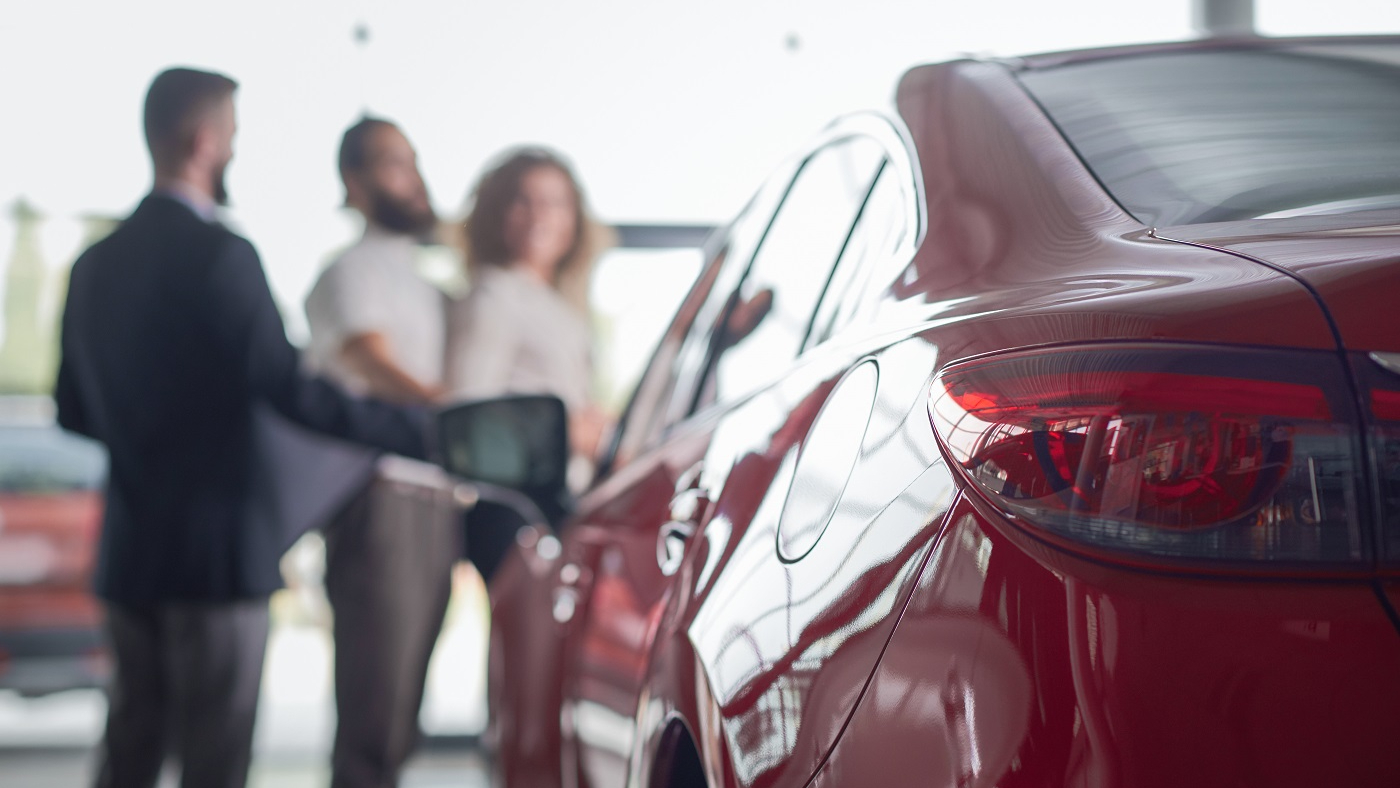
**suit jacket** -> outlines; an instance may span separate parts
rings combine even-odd
[[[264,596],[282,585],[277,563],[287,543],[284,524],[276,522],[279,507],[269,501],[260,412],[271,411],[312,430],[417,458],[425,455],[426,412],[351,397],[329,382],[303,373],[298,352],[288,341],[256,251],[246,240],[217,224],[205,222],[178,200],[152,194],[117,230],[83,254],[73,267],[62,325],[62,356],[55,393],[60,425],[105,443],[110,457],[110,474],[95,584],[101,598],[132,605],[174,601],[215,602]]]

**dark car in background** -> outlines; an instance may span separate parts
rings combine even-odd
[[[91,580],[102,510],[102,486],[106,472],[106,454],[99,445],[61,430],[54,421],[51,401],[37,397],[0,397],[0,688],[31,697],[70,689],[104,687],[109,668],[101,634],[99,607],[91,594]]]

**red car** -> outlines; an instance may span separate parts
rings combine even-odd
[[[530,530],[493,585],[492,707],[499,776],[509,786],[800,788],[804,786],[1400,786],[1400,321],[1390,312],[1400,301],[1400,37],[1186,43],[915,67],[898,84],[895,113],[842,118],[777,171],[710,247],[707,265],[647,368],[595,483],[557,537]]]
[[[101,486],[106,474],[106,454],[97,443],[63,432],[53,421],[51,402],[45,398],[0,397],[0,688],[31,697],[71,689],[104,687],[110,668],[101,631],[101,611],[90,591],[102,510]]]

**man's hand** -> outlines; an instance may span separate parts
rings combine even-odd
[[[395,361],[387,339],[381,332],[368,332],[351,337],[341,346],[341,358],[345,365],[367,382],[370,394],[378,398],[405,404],[429,404],[437,402],[445,396],[445,390],[441,385],[421,383],[402,369]]]
[[[575,454],[591,459],[595,458],[603,435],[610,425],[611,421],[600,409],[592,405],[576,409],[569,413],[568,429],[570,447]]]

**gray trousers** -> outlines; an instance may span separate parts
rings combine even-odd
[[[452,567],[462,557],[462,525],[456,510],[435,499],[405,493],[391,482],[378,480],[359,496],[326,531],[327,558],[326,591],[334,612],[334,682],[337,710],[337,725],[332,754],[332,788],[390,788],[397,785],[400,770],[419,740],[418,718],[431,654],[441,629],[450,596]]]
[[[168,752],[181,764],[181,785],[187,788],[242,788],[246,783],[251,757],[254,724],[269,627],[267,599],[208,604],[165,604],[137,609],[109,603],[106,607],[106,628],[113,656],[113,673],[108,692],[109,707],[96,780],[98,788],[150,788],[156,784]]]

